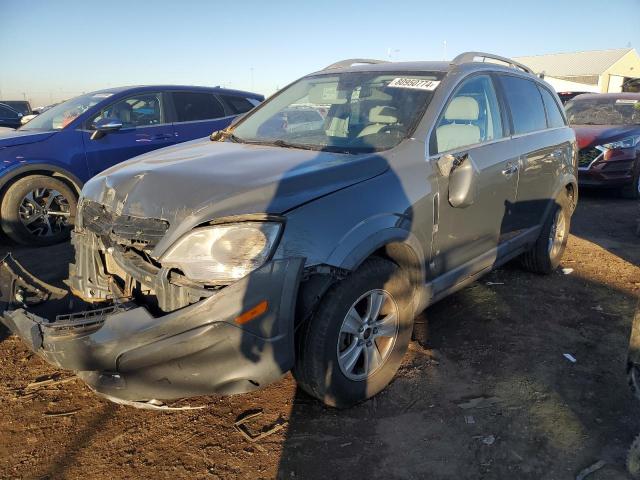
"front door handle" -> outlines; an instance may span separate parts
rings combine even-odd
[[[502,174],[507,177],[511,177],[512,175],[518,171],[518,165],[513,163],[508,163],[506,168],[502,170]]]

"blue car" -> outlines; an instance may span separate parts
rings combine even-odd
[[[66,239],[73,224],[78,196],[85,181],[102,171],[118,163],[149,151],[206,136],[229,125],[237,115],[245,113],[265,99],[262,95],[240,91],[217,88],[178,86],[141,86],[108,89],[86,94],[64,102],[39,115],[17,130],[0,129],[0,226],[5,235],[19,243],[31,245],[47,245]]]

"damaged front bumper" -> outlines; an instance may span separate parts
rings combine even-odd
[[[165,314],[157,305],[153,308],[126,294],[126,285],[106,284],[103,266],[93,256],[94,276],[73,274],[70,283],[72,293],[49,286],[29,274],[9,255],[0,262],[0,297],[3,323],[35,352],[55,366],[75,371],[93,390],[107,397],[127,401],[167,400],[214,393],[229,394],[246,392],[277,380],[294,365],[294,309],[304,258],[273,260],[231,285],[205,293],[192,285],[180,285],[180,279],[171,280],[168,272],[142,265],[127,265],[137,276],[126,278],[139,285],[140,275],[155,286],[159,305],[170,311]],[[51,310],[88,305],[89,309],[56,315],[54,320],[50,320]],[[168,308],[171,300],[182,296],[190,300],[179,303],[176,309]],[[91,294],[97,299],[93,305],[86,303]],[[81,249],[79,255],[92,253]]]

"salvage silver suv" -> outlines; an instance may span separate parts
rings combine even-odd
[[[225,130],[206,138],[148,153],[111,168],[89,181],[83,189],[73,240],[77,260],[70,267],[69,292],[54,289],[25,272],[10,256],[3,261],[2,278],[3,322],[49,363],[75,371],[95,391],[115,401],[147,404],[194,395],[245,392],[273,382],[291,369],[302,389],[329,405],[345,407],[375,395],[392,380],[410,341],[414,316],[436,301],[518,255],[527,269],[548,274],[558,266],[567,240],[571,215],[577,200],[575,136],[551,87],[520,63],[488,54],[469,52],[449,62],[390,63],[360,59],[340,62],[292,83]],[[318,111],[314,121],[297,121],[293,113]],[[67,310],[49,313],[57,304]]]

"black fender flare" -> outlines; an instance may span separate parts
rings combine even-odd
[[[30,173],[36,174],[40,173],[49,174],[52,176],[62,177],[79,195],[84,183],[74,174],[60,166],[49,163],[29,163],[4,172],[0,178],[0,194],[3,194],[8,186],[18,179],[28,175]]]
[[[426,267],[427,257],[419,240],[413,233],[395,225],[372,232],[367,235],[350,235],[347,241],[342,241],[340,246],[335,249],[326,263],[348,271],[356,270],[364,261],[375,253],[383,249],[386,256],[397,262],[403,268],[407,270],[415,290],[414,307],[417,310],[421,309],[425,299],[419,294],[423,291],[422,287],[426,284]]]

